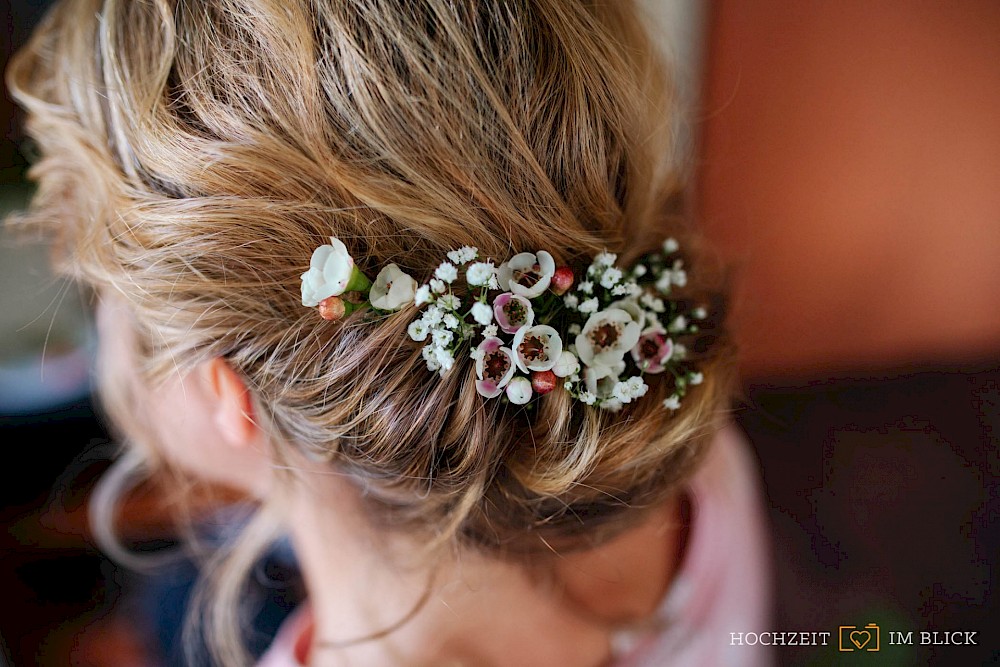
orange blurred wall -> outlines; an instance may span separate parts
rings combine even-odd
[[[867,0],[726,0],[710,4],[703,106],[697,124],[700,137],[697,208],[707,233],[736,266],[738,283],[734,324],[744,353],[744,378],[877,368],[898,368],[913,363],[978,361],[1000,353],[1000,3],[993,0],[871,2]]]

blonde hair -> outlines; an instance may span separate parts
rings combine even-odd
[[[664,500],[693,469],[734,395],[733,351],[722,323],[722,277],[683,218],[683,173],[673,159],[673,100],[669,80],[631,2],[544,0],[354,0],[80,0],[58,3],[8,70],[10,88],[29,113],[28,127],[43,155],[31,171],[40,188],[24,221],[51,231],[62,269],[87,284],[124,295],[135,319],[143,377],[152,384],[213,357],[224,357],[244,378],[276,436],[276,458],[288,447],[323,458],[363,486],[372,524],[498,555],[590,547],[633,524],[643,510]],[[329,326],[299,302],[299,282],[313,249],[331,235],[341,238],[368,276],[391,261],[425,281],[448,250],[470,244],[499,261],[519,251],[549,250],[558,262],[580,266],[601,249],[619,252],[626,262],[651,249],[669,232],[687,248],[691,280],[680,297],[712,306],[712,316],[690,349],[705,378],[674,415],[660,405],[671,389],[670,378],[652,377],[650,394],[616,415],[586,407],[558,391],[537,401],[535,412],[478,397],[472,361],[464,354],[444,379],[426,371],[419,347],[405,336],[412,308],[374,322],[356,318]],[[262,530],[233,559],[241,573],[274,533]],[[226,665],[243,660],[230,638],[216,656]]]

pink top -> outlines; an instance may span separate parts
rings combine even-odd
[[[755,458],[742,432],[733,424],[718,432],[703,463],[687,483],[692,507],[689,540],[677,575],[659,608],[668,628],[653,635],[621,632],[612,638],[615,660],[612,667],[642,667],[726,665],[732,667],[767,667],[776,663],[771,647],[730,641],[733,634],[771,630],[772,579],[769,531]],[[286,620],[258,667],[301,667],[307,664],[312,628],[311,614],[306,603]]]

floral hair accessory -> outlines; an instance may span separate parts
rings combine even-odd
[[[599,253],[578,281],[571,267],[558,266],[549,252],[521,253],[498,265],[480,257],[477,248],[465,247],[449,252],[428,282],[422,286],[393,263],[383,268],[372,283],[357,267],[341,240],[333,238],[314,252],[309,270],[302,275],[302,303],[317,308],[323,318],[334,321],[366,305],[378,311],[395,311],[413,303],[423,311],[407,328],[410,339],[424,343],[422,354],[428,369],[444,376],[453,368],[457,352],[468,342],[475,362],[476,390],[486,399],[502,397],[515,405],[527,404],[533,397],[561,389],[586,404],[614,411],[648,393],[645,376],[666,373],[673,375],[673,393],[662,403],[666,409],[677,410],[689,387],[702,383],[703,377],[688,361],[685,346],[677,339],[698,332],[698,321],[708,317],[702,306],[686,311],[683,302],[668,299],[673,287],[684,287],[688,278],[675,239],[666,239],[660,251],[647,255],[629,269],[618,267],[616,254]]]
[[[477,391],[485,398],[504,397],[513,404],[526,404],[535,396],[561,389],[584,403],[615,411],[648,392],[645,376],[666,373],[673,375],[673,393],[664,402],[664,407],[675,411],[689,388],[704,379],[687,360],[686,349],[677,339],[698,332],[698,321],[708,316],[703,307],[686,311],[682,302],[667,298],[673,288],[686,285],[687,277],[676,240],[668,238],[660,251],[646,256],[629,270],[616,266],[617,256],[606,252],[596,256],[579,281],[570,267],[557,266],[549,252],[521,253],[498,265],[480,259],[477,248],[467,247],[448,253],[448,260],[439,266],[433,279],[416,289],[416,304],[422,307],[422,314],[407,329],[412,340],[424,343],[423,353],[428,369],[444,375],[454,366],[455,356],[468,341],[475,364]],[[458,285],[464,273],[465,286]]]

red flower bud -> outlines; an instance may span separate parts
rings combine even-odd
[[[535,393],[541,395],[549,393],[557,386],[558,380],[557,376],[550,370],[544,371],[533,371],[531,377],[532,387]]]
[[[562,295],[568,291],[572,286],[574,282],[574,275],[572,269],[566,266],[560,266],[555,271],[551,279],[550,285],[553,292],[558,295]]]
[[[319,312],[322,318],[329,321],[336,321],[342,319],[346,313],[346,307],[344,301],[337,296],[331,296],[321,301],[318,306]]]

